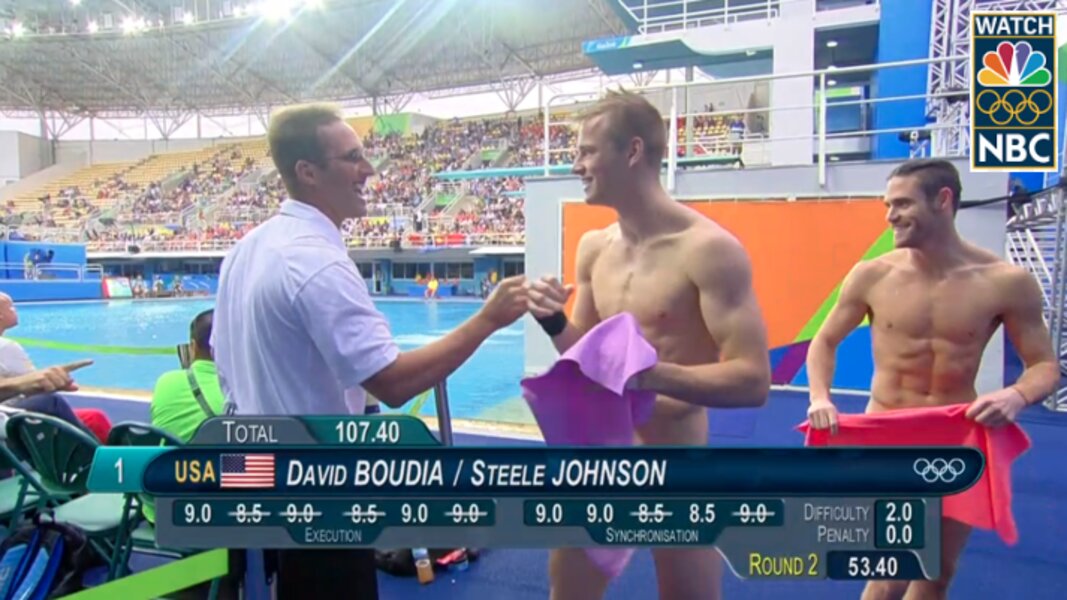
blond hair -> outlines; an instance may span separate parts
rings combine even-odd
[[[607,91],[603,98],[580,115],[579,120],[583,123],[598,117],[604,117],[609,137],[619,150],[623,149],[635,138],[641,139],[644,147],[645,160],[648,165],[659,169],[666,152],[667,141],[664,120],[659,110],[642,95],[627,90]]]
[[[295,196],[297,184],[296,165],[301,159],[320,165],[325,164],[325,155],[319,140],[318,129],[344,119],[338,106],[331,104],[315,103],[291,106],[281,109],[272,115],[267,135],[271,156],[281,178],[290,194]]]

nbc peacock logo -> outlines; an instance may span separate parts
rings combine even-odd
[[[1059,161],[1057,149],[1057,82],[1060,75],[1057,63],[1056,14],[1051,12],[992,12],[976,11],[971,14],[971,52],[970,63],[971,169],[977,171],[1026,171],[1059,172]]]
[[[1023,41],[1018,43],[1001,42],[994,51],[989,51],[984,54],[982,61],[983,67],[978,74],[978,82],[984,87],[1042,87],[1049,84],[1053,76],[1046,66],[1046,58],[1042,52],[1034,52],[1030,42]]]

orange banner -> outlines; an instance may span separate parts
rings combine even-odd
[[[754,269],[754,287],[768,327],[771,348],[792,343],[802,328],[886,228],[884,204],[880,198],[854,199],[806,200],[787,202],[783,200],[693,201],[685,204],[717,222],[738,238],[748,251]],[[566,202],[562,204],[563,276],[566,282],[575,282],[577,244],[584,232],[605,227],[616,221],[613,210],[574,202]]]

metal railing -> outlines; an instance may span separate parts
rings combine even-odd
[[[9,279],[20,279],[30,281],[85,281],[102,280],[104,272],[101,265],[92,265],[72,263],[59,263],[29,264],[14,262],[0,262],[0,271],[4,272],[19,273],[22,277],[9,277]]]
[[[235,244],[237,240],[220,239],[206,240],[173,239],[169,240],[116,240],[92,241],[87,243],[87,252],[127,252],[130,246],[136,246],[140,252],[159,252],[224,251],[230,248]]]
[[[173,239],[169,240],[110,240],[88,242],[87,252],[128,252],[129,247],[136,246],[139,253],[148,252],[167,252],[171,253],[192,252],[210,252],[227,251],[238,242],[234,239],[192,240],[187,239]],[[436,234],[406,234],[400,238],[402,248],[426,248],[500,246],[525,245],[525,232],[490,232],[492,233]],[[346,240],[349,248],[390,248],[397,236],[390,234],[382,236],[368,235],[353,235]]]
[[[521,232],[463,233],[448,233],[428,234],[406,233],[400,239],[402,248],[424,248],[502,246],[525,245],[525,231]],[[349,248],[386,248],[392,246],[397,237],[393,235],[383,236],[353,236],[347,240]]]
[[[8,236],[12,233],[17,232],[24,237],[34,239],[18,240],[14,241],[46,241],[52,243],[74,243],[82,241],[81,231],[75,227],[70,228],[37,226],[33,225],[29,226],[9,226],[6,232]]]
[[[1044,316],[1052,337],[1053,346],[1056,350],[1062,374],[1067,375],[1067,272],[1067,236],[1064,231],[1067,220],[1067,208],[1062,187],[1036,194],[1032,201],[1022,206],[1006,224],[1006,254],[1009,261],[1025,269],[1035,277],[1042,289]],[[1045,406],[1051,410],[1067,412],[1067,388],[1062,387],[1045,401]]]
[[[781,14],[783,5],[798,4],[803,0],[723,0],[723,6],[715,8],[702,8],[707,5],[706,0],[644,0],[638,1],[616,0],[627,14],[636,22],[638,32],[644,34],[693,29],[705,27],[727,25],[747,21],[778,19]],[[816,12],[821,12],[864,5],[879,5],[881,0],[856,0],[852,2],[837,2],[829,3],[816,0]]]
[[[917,124],[912,127],[875,127],[873,121],[877,110],[896,104],[923,102],[924,109],[932,99],[957,96],[958,92],[869,97],[871,74],[889,70],[947,63],[969,62],[970,56],[953,56],[848,67],[723,79],[710,82],[682,82],[630,88],[658,106],[667,120],[668,147],[665,159],[667,186],[673,192],[676,171],[696,163],[729,162],[730,154],[715,151],[716,147],[738,145],[741,162],[745,165],[817,165],[819,185],[826,185],[826,171],[832,155],[869,156],[879,136],[905,137],[913,131],[925,132],[934,140],[945,131],[962,127],[954,123]],[[574,152],[574,148],[552,147],[552,127],[575,125],[570,118],[553,119],[554,107],[570,115],[580,110],[580,103],[597,101],[601,92],[555,94],[546,101],[543,112],[542,165],[547,176],[554,157]],[[745,134],[737,138],[726,135],[710,138],[683,134],[686,130],[693,132],[701,119],[712,119],[723,115],[740,117],[745,124]],[[748,96],[738,108],[720,108],[716,112],[690,111],[684,107],[705,105],[706,99],[738,90],[748,90]],[[860,115],[854,127],[837,127],[838,131],[831,131],[828,111],[852,108]],[[784,82],[799,84],[786,86],[790,92],[811,90],[810,100],[795,96],[775,98],[775,87]],[[830,92],[844,87],[861,89],[860,97],[827,98]],[[766,105],[749,109],[748,102],[757,91],[766,92]],[[804,118],[811,123],[811,131],[795,132],[795,123]],[[930,154],[937,143],[915,146],[912,151]],[[782,127],[793,126],[794,131],[782,133]]]
[[[724,5],[720,8],[707,9],[691,8],[691,5],[706,5],[706,2],[699,0],[644,0],[639,4],[618,0],[623,8],[637,23],[638,33],[645,34],[681,30],[720,25],[752,20],[770,20],[779,17],[779,6],[792,0],[724,0]]]
[[[453,435],[448,395],[446,378],[434,386],[435,405],[440,441],[444,446],[453,446]]]

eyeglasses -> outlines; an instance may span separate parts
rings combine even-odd
[[[359,149],[354,149],[345,154],[337,156],[327,156],[326,160],[340,160],[351,163],[357,164],[364,160],[364,153]]]

